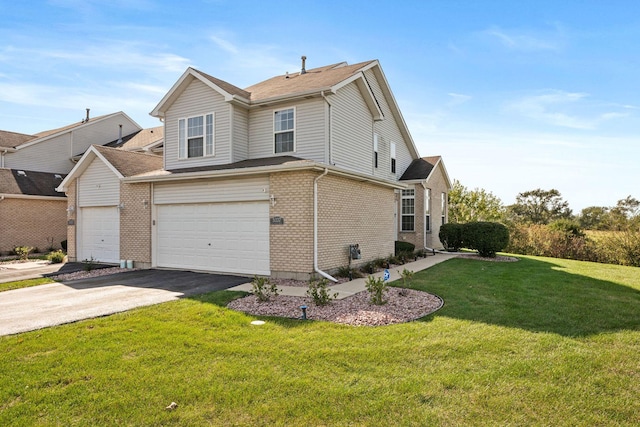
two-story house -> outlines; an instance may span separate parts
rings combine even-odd
[[[72,260],[95,259],[106,263],[132,259],[139,267],[161,267],[307,279],[312,275],[330,276],[332,271],[349,263],[349,245],[359,245],[363,262],[392,254],[399,231],[402,190],[424,191],[428,176],[413,175],[409,184],[399,179],[419,156],[378,60],[349,65],[342,63],[306,70],[304,60],[300,72],[277,76],[243,89],[189,67],[150,114],[163,120],[165,138],[162,164],[145,154],[120,152],[104,147],[91,147],[58,188],[69,196],[69,255]],[[446,185],[431,192],[447,193]]]
[[[66,216],[67,202],[65,195],[54,191],[62,179],[74,166],[84,152],[93,144],[104,144],[113,143],[124,149],[152,149],[161,144],[157,137],[162,128],[151,137],[135,122],[123,112],[119,112],[91,118],[87,109],[86,117],[77,123],[31,135],[7,131],[0,131],[0,175],[3,179],[0,183],[0,253],[7,253],[17,246],[30,246],[45,250],[50,246],[59,248],[67,233],[67,220]]]

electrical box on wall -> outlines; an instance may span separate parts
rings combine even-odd
[[[354,244],[349,246],[349,255],[351,260],[361,259],[361,252],[358,244]]]

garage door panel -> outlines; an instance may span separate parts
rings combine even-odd
[[[115,263],[119,262],[119,210],[114,206],[109,207],[85,207],[81,208],[80,221],[80,238],[78,247],[79,259],[93,259],[100,262]]]
[[[222,203],[161,205],[157,206],[157,265],[163,267],[229,272],[243,274],[270,274],[269,257],[269,235],[268,202],[253,202],[249,203]]]

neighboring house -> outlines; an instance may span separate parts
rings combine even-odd
[[[138,267],[160,267],[307,279],[313,275],[329,277],[331,272],[350,263],[348,246],[358,244],[363,258],[353,262],[361,263],[393,253],[399,225],[400,192],[408,186],[399,179],[419,155],[382,70],[377,60],[350,65],[344,62],[305,71],[304,57],[301,72],[278,76],[243,89],[189,67],[150,114],[164,121],[163,162],[156,164],[154,156],[93,146],[57,188],[69,196],[69,257],[115,263],[122,259],[133,260]],[[106,230],[119,237],[106,247],[93,230]],[[138,170],[129,169],[144,162],[145,167]]]
[[[66,218],[67,198],[54,190],[62,181],[64,175],[45,172],[37,172],[26,170],[13,170],[0,168],[0,254],[10,253],[16,246],[30,246],[44,251],[50,247],[60,248],[62,240],[66,240],[67,227]]]
[[[402,175],[400,181],[407,184],[409,188],[401,190],[399,240],[411,242],[418,248],[444,249],[439,239],[440,226],[448,221],[447,215],[448,207],[448,193],[452,185],[441,157],[434,156],[415,159]]]
[[[62,179],[54,177],[65,176],[89,147],[93,144],[103,145],[112,142],[116,144],[120,141],[123,149],[152,149],[162,145],[162,130],[144,130],[123,112],[119,112],[91,118],[87,109],[86,117],[81,121],[67,126],[30,135],[7,131],[0,131],[0,172],[3,177],[11,177],[15,179],[0,183],[0,201],[0,251],[5,252],[12,250],[16,246],[33,246],[43,250],[51,246],[59,248],[62,240],[66,240],[67,219],[65,195],[54,191]],[[47,243],[52,237],[54,243]]]
[[[127,151],[134,151],[162,155],[163,151],[164,133],[164,126],[159,126],[153,128],[143,129],[132,134],[103,145],[107,147],[118,148]]]
[[[118,112],[93,118],[89,117],[88,111],[86,118],[80,122],[60,128],[42,132],[34,135],[17,134],[12,132],[0,131],[0,168],[23,169],[46,172],[67,174],[73,167],[77,159],[93,144],[103,145],[128,135],[140,132],[143,129],[123,112]]]

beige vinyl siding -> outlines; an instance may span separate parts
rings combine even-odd
[[[249,117],[249,111],[241,107],[229,106],[232,110],[232,116],[233,134],[232,141],[233,145],[232,150],[232,162],[236,162],[248,159],[249,155],[249,127],[248,123]]]
[[[391,172],[389,146],[391,141],[396,144],[396,174],[399,178],[409,166],[412,160],[412,158],[408,147],[409,141],[405,141],[401,133],[398,125],[390,109],[388,101],[385,96],[375,74],[372,70],[366,70],[365,76],[374,95],[384,115],[384,120],[380,121],[374,123],[374,132],[378,133],[381,139],[379,157],[381,161],[380,165],[374,174],[377,177],[385,179],[392,179],[397,178]]]
[[[294,103],[288,103],[280,106],[259,108],[250,111],[249,140],[249,158],[260,158],[284,155],[289,155],[321,162],[325,161],[326,142],[325,113],[324,101],[320,98]],[[295,107],[295,152],[274,154],[274,139],[273,120],[274,112],[282,109],[286,109]]]
[[[230,137],[230,109],[223,96],[198,80],[193,80],[178,99],[174,102],[166,113],[165,122],[165,142],[164,146],[165,164],[165,169],[169,170],[210,165],[226,164],[231,162]],[[179,159],[179,144],[178,123],[179,119],[209,114],[213,112],[215,116],[214,131],[214,156],[207,156],[185,159]]]
[[[204,203],[209,202],[225,202],[269,200],[269,179],[267,175],[263,177],[256,177],[239,179],[217,180],[197,180],[188,182],[166,183],[154,185],[154,204]]]
[[[123,137],[142,129],[120,114],[116,116],[107,118],[93,123],[89,120],[89,124],[73,131],[73,146],[71,150],[74,156],[83,154],[93,144],[101,145],[118,140],[119,136],[119,125],[123,124],[122,133]]]
[[[78,204],[81,207],[96,206],[114,206],[119,204],[120,194],[120,180],[108,166],[99,159],[95,158],[79,178],[79,183]]]
[[[73,168],[74,164],[70,159],[74,156],[83,154],[92,144],[103,145],[118,139],[119,135],[119,124],[123,125],[123,137],[141,129],[123,115],[119,114],[114,116],[88,123],[80,127],[62,134],[19,149],[14,153],[8,153],[5,157],[5,167],[9,168],[66,174]]]
[[[72,157],[70,149],[71,145],[71,133],[67,133],[50,139],[44,142],[32,145],[19,150],[14,153],[8,153],[5,158],[5,168],[18,169],[66,174],[73,168],[74,164],[70,159]]]
[[[373,138],[372,133],[373,119],[360,91],[355,83],[350,83],[337,91],[336,95],[331,98],[332,110],[332,124],[331,145],[332,151],[331,160],[336,166],[367,174],[371,174],[373,162]]]

